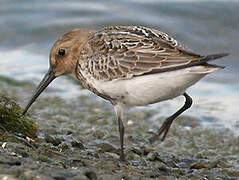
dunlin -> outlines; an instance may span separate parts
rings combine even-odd
[[[144,27],[134,26],[112,26],[97,31],[93,30],[79,29],[72,30],[59,39],[53,46],[50,53],[50,68],[36,89],[25,109],[23,113],[24,115],[32,104],[40,94],[56,77],[63,75],[71,76],[80,81],[81,85],[106,100],[110,101],[113,106],[117,116],[119,128],[121,149],[120,152],[120,159],[125,162],[124,147],[124,127],[122,119],[123,111],[125,107],[142,106],[174,98],[180,95],[184,96],[186,100],[184,105],[174,114],[165,120],[158,133],[149,140],[152,143],[162,135],[162,140],[164,140],[174,119],[186,110],[192,106],[192,98],[186,93],[186,89],[194,84],[206,75],[223,68],[220,66],[208,64],[209,61],[226,56],[226,53],[209,55],[200,55],[193,52],[165,33],[157,30]]]

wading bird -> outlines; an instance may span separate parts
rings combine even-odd
[[[124,107],[142,106],[167,100],[183,95],[186,100],[184,105],[175,113],[166,119],[159,130],[158,134],[148,140],[152,143],[162,135],[162,140],[164,140],[174,119],[177,117],[192,105],[192,98],[186,93],[186,89],[194,84],[206,75],[222,68],[223,67],[207,63],[209,61],[226,56],[226,53],[210,55],[200,55],[193,52],[165,33],[157,30],[138,26],[112,26],[97,31],[93,30],[79,29],[72,30],[59,39],[53,46],[50,53],[50,68],[43,79],[38,86],[23,113],[24,115],[31,105],[45,88],[57,77],[64,75],[71,76],[79,81],[81,85],[99,96],[111,102],[117,115],[119,128],[121,149],[120,154],[120,159],[125,162],[124,147],[124,127],[122,119],[122,115]]]

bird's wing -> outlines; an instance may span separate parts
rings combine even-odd
[[[98,31],[89,39],[88,43],[91,52],[88,57],[87,64],[88,72],[95,78],[99,80],[110,80],[123,77],[138,76],[146,74],[157,73],[179,68],[200,60],[205,56],[195,54],[175,40],[163,32],[143,27],[129,26],[115,26],[113,27],[109,27],[102,30]]]

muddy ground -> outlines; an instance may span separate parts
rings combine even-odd
[[[27,117],[38,123],[39,129],[36,137],[29,138],[23,134],[11,132],[1,129],[0,145],[0,179],[45,180],[75,180],[100,179],[104,180],[111,179],[130,179],[134,180],[141,179],[205,179],[216,180],[223,179],[234,180],[239,179],[239,138],[232,133],[229,129],[211,127],[207,128],[202,126],[198,118],[183,115],[175,121],[165,141],[164,142],[158,141],[151,145],[148,140],[159,127],[166,117],[162,117],[156,122],[151,119],[157,112],[150,109],[145,110],[134,108],[129,111],[125,117],[125,125],[126,129],[125,138],[125,151],[128,161],[127,163],[122,163],[119,159],[119,135],[114,113],[111,105],[93,95],[82,95],[73,99],[64,99],[58,96],[54,96],[54,90],[50,88],[36,101],[27,115]],[[4,77],[0,77],[0,92],[5,95],[12,98],[22,107],[30,97],[35,86],[31,82],[17,81]]]

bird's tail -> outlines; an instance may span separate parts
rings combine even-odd
[[[218,54],[206,55],[202,60],[202,61],[206,61],[205,62],[213,60],[224,57],[229,55],[229,53],[222,53]]]

